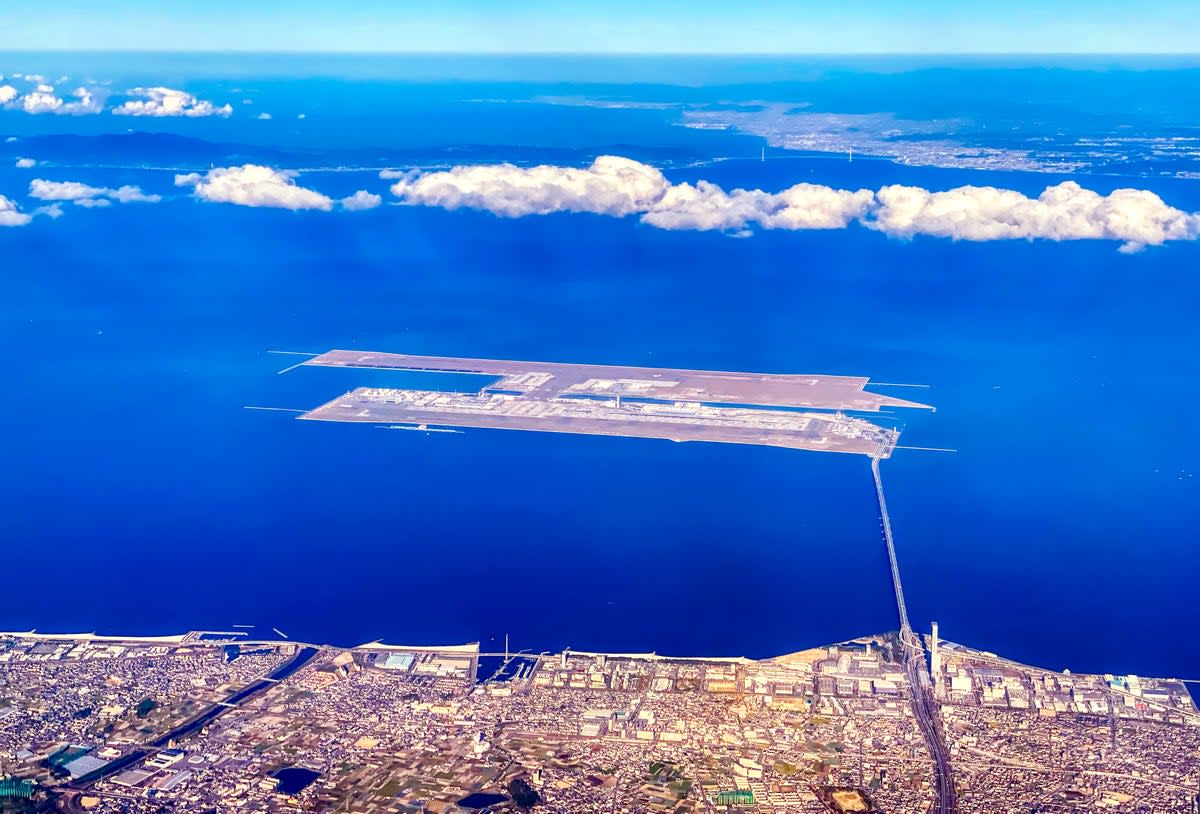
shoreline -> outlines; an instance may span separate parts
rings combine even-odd
[[[30,631],[0,631],[0,639],[30,639],[47,641],[144,645],[195,646],[225,647],[231,644],[261,646],[312,648],[322,651],[371,652],[391,651],[468,656],[475,658],[508,656],[513,659],[552,660],[567,656],[664,662],[703,662],[747,665],[781,660],[838,647],[884,641],[896,635],[897,631],[887,631],[835,642],[824,643],[759,659],[742,656],[710,656],[661,654],[656,652],[632,652],[565,649],[561,651],[543,651],[536,653],[526,651],[496,652],[483,651],[480,641],[457,644],[390,644],[376,640],[353,646],[346,646],[293,639],[244,638],[243,634],[218,631],[192,630],[177,634],[155,636],[84,633],[50,633]],[[942,639],[938,648],[943,654],[965,656],[1021,669],[1056,675],[1109,675],[1109,673],[1092,673],[1046,668],[1013,660],[993,652]],[[1186,683],[1192,681],[1174,676],[1149,676],[1138,673],[1112,674]],[[201,638],[223,633],[229,638]],[[927,636],[924,648],[928,652]]]

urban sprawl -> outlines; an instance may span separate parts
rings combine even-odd
[[[925,812],[935,806],[935,764],[916,719],[906,661],[913,645],[894,634],[874,636],[764,660],[666,657],[650,654],[482,654],[477,645],[427,648],[372,644],[349,649],[281,641],[250,642],[244,634],[195,632],[175,637],[141,639],[0,634],[0,810],[92,812],[339,812],[369,814],[544,811],[568,814],[667,812]],[[919,639],[930,668],[938,725],[950,756],[958,811],[997,814],[1038,811],[1193,812],[1200,792],[1200,716],[1183,682],[1115,675],[1080,675],[1032,668],[937,638],[936,631]]]

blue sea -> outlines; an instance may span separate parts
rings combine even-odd
[[[1102,193],[1126,186],[1150,189],[1183,211],[1200,211],[1200,150],[1162,147],[1199,144],[1200,68],[1188,63],[855,60],[358,58],[9,54],[0,70],[87,76],[120,87],[167,85],[235,106],[234,116],[190,119],[0,114],[0,193],[22,204],[31,177],[109,187],[135,183],[164,201],[66,212],[0,232],[0,345],[6,354],[0,416],[0,532],[7,552],[0,629],[156,633],[244,624],[277,627],[293,638],[350,645],[377,639],[408,644],[511,641],[514,650],[587,649],[765,657],[897,627],[868,460],[777,449],[495,431],[433,434],[310,422],[246,405],[309,409],[361,383],[454,388],[456,378],[288,367],[298,359],[268,352],[348,348],[422,354],[864,376],[928,389],[877,388],[937,406],[883,417],[903,425],[903,443],[956,452],[899,451],[881,466],[913,626],[939,621],[943,637],[1047,668],[1200,678],[1195,585],[1200,568],[1200,435],[1196,428],[1200,244],[1182,241],[1123,255],[1112,242],[898,240],[868,229],[730,234],[656,230],[633,219],[570,213],[514,219],[473,211],[385,205],[367,212],[295,212],[199,202],[173,184],[173,174],[250,162],[302,171],[298,181],[337,198],[362,188],[388,196],[377,170],[503,162],[583,165],[606,153],[658,165],[670,179],[776,191],[802,181],[841,187],[994,185],[1032,194],[1067,178]],[[918,165],[891,157],[782,149],[758,131],[682,127],[685,107],[745,109],[766,100],[833,114],[888,114],[906,121],[954,121],[955,139],[1006,151],[1046,142],[1089,164],[1071,173]],[[1126,158],[1088,159],[1092,140],[1128,146]]]

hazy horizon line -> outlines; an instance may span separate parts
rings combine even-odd
[[[232,54],[277,55],[382,56],[438,56],[455,57],[474,56],[539,57],[543,56],[610,57],[640,56],[644,57],[813,58],[848,57],[1076,57],[1200,58],[1200,50],[1191,52],[1121,51],[845,51],[838,52],[704,51],[558,51],[554,50],[488,51],[421,50],[405,51],[357,50],[235,49],[116,49],[94,48],[3,48],[6,54],[56,54],[61,53],[163,55],[227,55]]]

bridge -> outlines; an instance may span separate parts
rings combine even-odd
[[[933,811],[937,814],[957,814],[957,797],[949,760],[949,752],[942,737],[938,717],[938,705],[933,696],[931,679],[926,666],[924,649],[919,638],[912,630],[909,622],[890,522],[879,469],[879,458],[871,457],[871,466],[880,513],[880,519],[888,556],[900,623],[900,639],[905,648],[905,670],[911,691],[913,713],[934,762],[935,801]]]
[[[880,518],[890,565],[891,574],[900,622],[901,639],[907,645],[911,645],[913,638],[913,633],[909,623],[890,522],[879,469],[879,458],[871,457],[871,466],[880,512]]]

